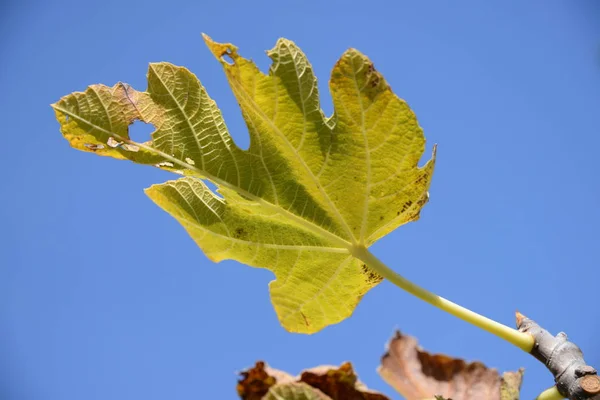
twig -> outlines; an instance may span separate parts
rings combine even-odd
[[[581,349],[576,345],[568,340],[567,335],[563,332],[558,333],[555,337],[532,320],[517,312],[516,317],[519,331],[530,334],[536,340],[531,354],[545,365],[554,376],[557,391],[563,396],[571,400],[600,400],[600,379],[595,368],[586,364]]]

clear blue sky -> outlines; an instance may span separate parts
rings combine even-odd
[[[309,337],[283,331],[270,304],[267,286],[272,274],[230,261],[212,265],[177,223],[148,200],[141,189],[171,177],[162,171],[73,151],[61,136],[49,104],[92,83],[127,82],[143,90],[148,62],[167,61],[191,68],[219,104],[234,138],[242,145],[248,144],[246,129],[220,67],[202,43],[201,31],[217,40],[234,42],[266,71],[268,59],[264,53],[281,36],[294,40],[307,54],[316,70],[326,111],[332,111],[326,84],[333,64],[346,48],[354,46],[369,56],[397,93],[415,109],[430,146],[438,142],[438,161],[429,201],[419,222],[404,226],[375,244],[374,252],[398,271],[435,292],[510,325],[517,308],[555,332],[563,329],[585,350],[588,361],[600,367],[599,261],[600,191],[598,157],[600,142],[600,3],[594,0],[536,1],[289,1],[25,1],[7,0],[0,7],[0,111],[3,125],[0,254],[0,397],[4,400],[235,399],[235,372],[260,359],[293,373],[318,364],[352,361],[365,383],[397,398],[374,371],[395,327],[418,337],[425,348],[484,362],[505,371],[525,366],[524,400],[533,397],[552,383],[551,377],[536,360],[494,337],[446,315],[386,283],[367,294],[351,319]],[[149,132],[136,126],[132,135],[139,138]]]

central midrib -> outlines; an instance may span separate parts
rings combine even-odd
[[[232,80],[239,93],[241,93],[243,98],[261,118],[263,118],[282,139],[286,145],[299,161],[302,167],[307,171],[307,175],[310,176],[313,182],[329,206],[332,212],[334,212],[340,225],[345,229],[349,238],[354,242],[355,238],[347,223],[336,206],[331,200],[327,193],[323,189],[319,181],[302,158],[283,133],[279,129],[262,111],[255,103],[252,99],[249,99],[243,88],[240,88],[239,82]]]

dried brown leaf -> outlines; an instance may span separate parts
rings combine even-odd
[[[346,362],[339,367],[323,366],[304,371],[301,375],[300,380],[319,390],[326,394],[334,400],[389,400],[387,397],[380,393],[367,389],[366,386],[359,381],[350,362]]]
[[[505,372],[502,377],[501,382],[501,400],[519,400],[520,390],[524,372],[524,368],[522,368],[515,372]]]
[[[241,377],[237,385],[237,392],[241,399],[246,400],[261,400],[268,392],[270,388],[276,384],[281,384],[296,381],[290,374],[269,367],[262,361],[257,361],[255,366],[240,373]]]
[[[437,396],[454,400],[518,400],[518,395],[522,372],[508,373],[501,377],[497,370],[489,368],[478,362],[469,363],[461,359],[457,359],[441,354],[431,354],[424,351],[419,347],[416,338],[396,332],[395,336],[388,345],[388,352],[383,356],[378,371],[382,378],[408,400],[419,400],[435,398]]]
[[[350,363],[344,363],[340,367],[323,365],[303,371],[300,376],[294,377],[284,372],[268,367],[264,362],[258,361],[254,367],[244,371],[241,374],[242,379],[238,382],[237,389],[239,396],[244,400],[251,400],[288,399],[343,400],[391,400],[380,393],[370,390],[359,381]],[[306,387],[313,389],[308,391]],[[287,398],[285,393],[290,394]]]

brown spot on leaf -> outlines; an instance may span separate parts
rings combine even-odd
[[[401,213],[404,213],[408,208],[412,206],[413,203],[410,199],[403,204],[401,211]]]
[[[247,237],[247,233],[245,229],[242,227],[237,227],[234,232],[234,238],[243,240],[244,239]]]
[[[370,87],[374,88],[378,86],[380,82],[380,78],[377,74],[373,76],[369,83]]]
[[[306,325],[306,326],[310,326],[310,323],[308,319],[304,313],[302,312],[300,312],[300,313],[303,318]]]
[[[362,264],[361,268],[367,282],[371,284],[376,284],[380,283],[383,279],[383,277],[378,274],[370,269],[366,264]]]
[[[417,201],[417,205],[420,207],[421,207],[427,203],[429,199],[429,197],[428,193],[424,193],[426,194],[424,195]]]
[[[417,221],[420,217],[420,211],[418,211],[413,215],[411,216],[408,222],[412,222]]]

